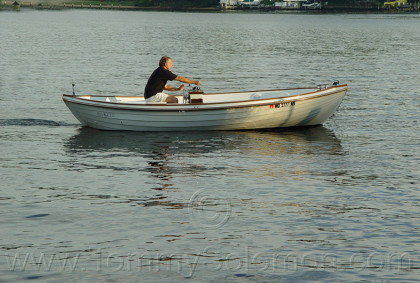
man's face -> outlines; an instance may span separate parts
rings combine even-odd
[[[170,70],[172,67],[172,61],[173,60],[169,59],[166,61],[166,63],[164,67],[165,69]]]

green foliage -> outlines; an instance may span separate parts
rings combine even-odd
[[[393,0],[320,0],[323,2],[328,2],[329,5],[338,5],[343,6],[356,7],[361,4],[368,4],[383,5],[384,2],[388,2]],[[413,4],[420,0],[407,0],[407,2]]]
[[[134,0],[134,5],[136,6],[147,7],[155,7],[153,6],[162,7],[183,8],[187,8],[196,7],[200,8],[211,7],[215,7],[219,4],[219,0]]]
[[[274,3],[277,1],[273,0],[262,0],[261,3],[261,4],[269,6],[274,6]]]

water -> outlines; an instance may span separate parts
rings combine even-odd
[[[24,10],[20,12],[0,12],[0,143],[1,147],[0,228],[0,282],[26,281],[55,282],[61,281],[178,282],[259,282],[418,281],[420,261],[419,127],[420,14],[383,14],[187,13],[108,11],[86,10],[40,11]],[[203,81],[203,90],[211,92],[306,86],[338,80],[349,85],[349,92],[338,112],[323,126],[303,129],[235,132],[159,133],[104,132],[81,127],[61,100],[61,93],[71,93],[74,82],[78,94],[141,95],[148,77],[163,54],[173,57],[173,73]]]

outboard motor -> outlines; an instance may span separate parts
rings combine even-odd
[[[204,93],[198,86],[194,86],[196,87],[193,87],[189,90],[185,90],[185,87],[184,89],[183,96],[183,100],[184,104],[194,104],[203,103],[203,99],[202,96]]]
[[[184,88],[183,91],[183,103],[185,104],[189,104],[190,102],[190,96],[188,91]]]

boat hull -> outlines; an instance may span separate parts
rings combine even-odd
[[[80,99],[74,96],[64,95],[63,100],[74,115],[83,125],[103,130],[152,131],[199,131],[222,130],[241,130],[318,125],[325,122],[336,110],[344,97],[348,87],[345,85],[310,93],[306,96],[304,94],[258,101],[253,101],[224,103],[213,103],[198,105],[143,105],[108,103]]]

